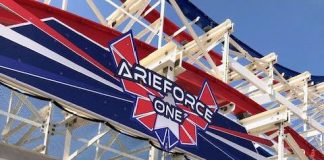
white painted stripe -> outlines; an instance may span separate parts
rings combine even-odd
[[[138,58],[136,55],[135,48],[136,47],[132,44],[134,44],[133,39],[131,36],[130,32],[129,34],[126,34],[128,35],[124,37],[120,39],[119,39],[111,44],[110,46],[113,47],[114,50],[118,51],[118,52],[121,57],[124,57],[120,55],[123,55],[121,54],[120,53],[114,46],[114,45],[127,38],[130,37],[131,43],[130,45],[132,45],[132,53],[134,54],[135,60],[135,61],[139,63]],[[126,57],[125,60],[127,60]]]
[[[192,142],[194,142],[192,143],[196,145],[197,143],[196,144],[197,140],[197,136],[195,140],[193,138],[184,127],[183,125],[179,125],[187,135],[191,141]],[[191,143],[181,143],[184,144],[191,145]],[[195,127],[195,131],[197,132],[196,125]]]
[[[28,25],[32,25],[32,23],[28,21],[27,22],[17,23],[19,24],[8,25],[7,27],[11,28],[15,28]]]
[[[92,62],[88,59],[79,54],[78,52],[71,48],[71,46],[69,46],[59,40],[60,38],[58,39],[54,37],[45,31],[43,27],[40,27],[34,24],[32,24],[36,27],[41,30],[45,33],[53,38],[59,42],[63,45],[68,48],[72,51],[76,53],[81,57],[98,68],[100,69],[101,67],[96,64]],[[47,29],[50,29],[55,32],[65,40],[70,43],[71,43],[72,46],[74,46],[74,48],[78,50],[79,49],[82,53],[83,51],[76,46],[71,42],[64,38],[64,36],[63,36],[55,31],[55,30],[50,27],[44,23],[48,28]],[[22,18],[27,21],[28,21],[30,20],[26,19],[27,18],[23,16],[19,14],[18,14],[10,8],[9,8],[1,3],[0,4],[1,4],[8,10],[9,10],[14,13],[18,16]],[[118,79],[116,78],[112,75],[108,74],[110,73],[105,72],[105,73],[113,78]]]
[[[133,103],[133,101],[126,99],[118,97],[104,93],[89,89],[74,85],[63,82],[62,82],[55,80],[44,77],[30,73],[22,71],[21,71],[4,66],[1,66],[0,64],[0,68],[2,68],[16,72],[27,75],[42,79],[53,82],[64,85],[74,88],[80,89],[86,91],[101,95],[116,99],[122,100],[130,103]]]
[[[234,158],[229,155],[224,151],[213,143],[211,142],[206,138],[199,133],[197,134],[200,136],[209,143],[213,146],[218,149],[222,152],[233,160],[236,160]]]
[[[122,88],[112,83],[101,77],[81,66],[56,53],[52,51],[32,40],[28,38],[1,24],[0,25],[0,35],[12,41],[32,50],[46,57],[63,65],[72,69],[89,77],[104,84],[113,88],[121,92],[123,92]]]
[[[154,111],[150,111],[152,112],[145,113],[135,116],[133,114],[133,117],[135,117],[139,119],[141,118],[155,114],[157,113]]]
[[[109,51],[109,49],[107,47],[103,46],[95,41],[93,40],[81,33],[72,28],[59,20],[53,17],[48,17],[50,18],[45,18],[44,21],[54,20],[55,21],[59,23],[67,28],[72,31],[76,33],[84,38],[100,47],[105,50]]]
[[[214,138],[219,140],[233,148],[234,148],[243,153],[258,160],[267,160],[267,158],[262,156],[263,155],[257,154],[257,153],[250,150],[237,144],[226,139],[219,136],[208,131],[206,131],[206,135],[207,134]]]
[[[72,51],[76,53],[81,57],[98,68],[100,69],[102,67],[100,67],[81,55],[79,55],[79,53],[73,49],[72,50],[73,46],[71,49],[71,46],[67,45],[60,40],[54,37],[45,31],[46,30],[46,27],[44,31],[43,29],[45,28],[41,27],[37,26],[38,25],[32,24],[36,27],[41,30],[45,33],[53,38],[59,42],[63,45],[68,48]],[[56,33],[68,42],[71,43],[72,47],[73,45],[75,49],[80,49],[71,42],[65,39],[64,36],[63,36],[59,33],[58,33],[53,29],[44,23],[48,28],[47,29],[52,29],[52,31],[56,32]],[[4,7],[17,15],[27,21],[30,21],[23,16],[18,14],[10,8],[8,8],[8,7],[4,5]],[[111,76],[111,77],[116,79],[116,78],[112,76],[114,75],[110,75],[110,74],[106,72],[107,75]],[[81,50],[80,48],[81,52],[84,52]],[[2,4],[1,2],[0,4]]]
[[[54,21],[59,23],[70,30],[81,36],[91,42],[95,44],[105,50],[109,51],[110,50],[106,47],[100,44],[93,40],[81,33],[72,28],[59,20],[53,17],[49,17],[47,18],[39,19],[44,22],[53,20]],[[16,28],[29,25],[33,25],[32,23],[28,21],[29,22],[25,22],[17,24],[7,26],[7,27],[12,28]]]

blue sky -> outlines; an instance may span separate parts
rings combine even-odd
[[[234,22],[234,35],[257,51],[265,55],[271,52],[277,52],[279,63],[294,70],[301,72],[308,70],[315,75],[324,75],[324,0],[273,0],[269,1],[265,0],[219,0],[215,1],[201,0],[193,0],[191,1],[217,22],[221,22],[228,18]]]
[[[213,19],[217,22],[222,22],[226,19],[231,19],[234,24],[234,35],[257,51],[265,55],[271,52],[277,52],[279,63],[289,68],[300,72],[309,71],[314,75],[324,75],[324,0],[262,0],[190,0],[195,4]],[[81,1],[76,5],[69,5],[68,10],[85,17],[96,21],[96,18],[85,2]],[[96,1],[96,5],[105,12],[104,16],[108,16],[115,8],[103,0]],[[180,21],[172,10],[168,6],[166,15],[176,23],[182,26]],[[58,5],[62,1],[52,1]],[[120,4],[118,0],[113,2]]]

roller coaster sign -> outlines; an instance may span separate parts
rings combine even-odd
[[[117,68],[115,76],[119,78],[122,84],[124,91],[136,97],[132,118],[134,118],[146,128],[151,131],[154,132],[161,146],[164,150],[169,151],[178,144],[197,146],[197,128],[204,130],[212,121],[213,114],[218,110],[215,98],[207,82],[205,82],[198,97],[195,96],[185,91],[175,83],[159,74],[140,65],[132,36],[131,31],[110,44],[110,49],[113,56]]]

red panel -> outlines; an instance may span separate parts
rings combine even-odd
[[[71,50],[97,67],[109,75],[113,76],[114,74],[96,60],[79,48],[56,31],[43,22],[38,18],[27,10],[18,4],[13,1],[8,1],[2,0],[2,3],[11,10],[24,19],[29,21],[30,22],[38,28],[49,35],[68,47]]]
[[[134,82],[127,80],[123,79],[125,80],[122,80],[124,85],[125,90],[133,93],[134,94],[139,95],[137,96],[147,97],[149,92],[140,85]]]
[[[200,100],[206,104],[207,105],[216,105],[216,103],[212,93],[210,89],[207,85],[204,85],[204,87],[202,91],[200,97],[201,95]]]
[[[187,107],[181,104],[178,104],[178,107],[185,111],[189,114],[187,118],[189,119],[199,127],[202,129],[205,129],[208,124],[205,120],[200,117],[195,113],[191,111],[192,110]]]
[[[22,23],[26,21],[16,15],[5,9],[1,7],[0,8],[0,20],[1,24],[6,25],[14,25],[12,24]]]
[[[154,111],[154,109],[152,105],[152,102],[151,101],[140,98],[138,98],[136,109],[134,113],[135,116],[140,116],[142,114],[148,113]]]
[[[185,130],[181,125],[179,129],[180,139],[181,143],[192,144],[193,143],[189,137],[189,136],[185,131]]]
[[[270,147],[272,147],[273,143],[269,140],[247,134],[235,131],[220,127],[214,125],[210,125],[209,127],[208,125],[208,128],[218,131],[233,135],[241,138],[253,141],[259,143],[266,145]]]
[[[36,1],[30,0],[14,0],[27,10],[32,13],[39,18],[44,18],[53,17],[67,24],[71,27],[75,29],[91,39],[104,46],[107,46],[107,43],[112,40],[121,35],[121,33],[111,28],[106,27],[97,23],[81,17],[72,13],[63,11],[63,10],[53,7],[47,5]],[[141,59],[145,57],[157,49],[145,43],[135,39],[135,44],[139,53],[139,58]],[[14,21],[19,21],[16,16]],[[0,0],[2,2],[7,0]],[[1,18],[5,16],[0,15]]]
[[[189,114],[188,119],[189,119],[198,126],[202,129],[205,129],[207,127],[208,123],[203,119],[197,115],[195,114]]]
[[[131,37],[129,36],[128,36],[124,38],[123,39],[118,41],[118,42],[113,44],[113,46],[118,52],[124,56],[124,57],[128,62],[129,64],[133,65],[134,63],[138,63],[136,57],[135,53],[134,48]]]
[[[196,129],[194,125],[188,121],[184,121],[180,127],[180,129],[182,125],[184,129],[185,128],[188,133],[189,136],[195,141],[196,141],[197,134]]]
[[[114,49],[111,51],[114,56],[116,64],[118,65],[121,61],[122,59],[118,53],[116,53],[116,51]]]
[[[152,130],[154,127],[157,116],[156,114],[154,114],[140,118],[138,118],[138,120],[143,122],[142,124],[146,126],[148,129]]]
[[[230,86],[220,80],[215,78],[204,72],[189,64],[185,62],[184,61],[183,66],[187,71],[181,74],[177,77],[177,83],[181,85],[182,83],[187,84],[191,84],[189,88],[190,90],[200,88],[205,80],[207,79],[209,84],[212,89],[214,95],[218,98],[220,98],[235,103],[237,108],[241,109],[241,111],[247,111],[253,114],[261,113],[262,112],[267,110],[252,100]]]
[[[294,139],[298,144],[300,148],[304,149],[306,154],[307,155],[312,158],[318,160],[324,160],[324,155],[319,151],[307,142],[304,138],[291,128],[289,127],[285,127],[285,133],[290,133]]]

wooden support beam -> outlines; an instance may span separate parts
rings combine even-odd
[[[252,116],[244,119],[240,120],[240,122],[247,130],[250,134],[254,134],[255,135],[267,132],[267,131],[274,130],[278,128],[277,124],[280,123],[286,123],[286,125],[289,121],[289,113],[286,107],[282,106],[257,114]]]
[[[290,134],[288,134],[290,133],[286,134],[286,141],[290,147],[293,151],[296,156],[297,154],[297,157],[301,160],[308,160],[308,159],[305,154],[305,151],[299,147],[299,146]]]

